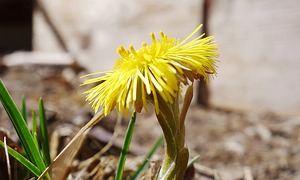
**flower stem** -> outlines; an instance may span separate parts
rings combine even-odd
[[[163,131],[165,140],[165,155],[163,163],[161,169],[159,173],[159,179],[174,180],[172,179],[179,180],[183,179],[185,171],[187,166],[189,154],[188,150],[185,146],[185,118],[193,96],[193,84],[187,88],[182,107],[181,112],[179,110],[178,94],[174,99],[174,103],[168,103],[163,100],[159,95],[158,100],[160,112],[156,115],[159,123]]]
[[[163,131],[165,140],[165,155],[164,159],[159,175],[159,179],[174,180],[179,180],[183,179],[188,160],[189,153],[187,148],[185,148],[185,131],[184,122],[184,117],[180,116],[179,107],[178,97],[177,96],[172,104],[164,102],[161,98],[158,98],[160,108],[160,112],[157,116],[158,121]]]
[[[116,172],[115,180],[120,180],[122,179],[123,171],[124,169],[125,163],[129,149],[131,140],[132,138],[133,130],[134,132],[134,127],[136,119],[136,112],[134,112],[130,121],[126,132],[124,141],[120,157],[118,164],[118,166]]]

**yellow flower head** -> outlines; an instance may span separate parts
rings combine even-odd
[[[109,114],[115,107],[118,112],[127,114],[129,110],[133,110],[140,112],[144,107],[147,111],[146,100],[150,97],[154,103],[155,108],[157,115],[159,112],[158,98],[162,98],[165,102],[172,103],[180,90],[180,83],[187,84],[188,80],[192,81],[202,76],[206,79],[210,73],[215,75],[216,71],[217,45],[212,41],[213,37],[209,37],[203,38],[203,34],[190,41],[187,41],[202,27],[198,26],[187,38],[182,41],[168,37],[162,32],[160,32],[160,38],[156,39],[153,33],[150,33],[152,44],[148,45],[143,42],[142,46],[139,50],[135,50],[131,44],[128,50],[121,46],[117,49],[120,57],[115,64],[113,70],[102,72],[94,73],[102,76],[86,80],[83,85],[94,83],[98,83],[98,85],[85,92],[87,96],[86,100],[91,102],[95,112],[102,106],[105,115]]]

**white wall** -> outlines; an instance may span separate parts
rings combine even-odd
[[[214,4],[212,9],[210,22],[211,32],[216,38],[220,46],[220,53],[219,74],[212,83],[212,100],[214,104],[234,107],[272,110],[289,113],[300,113],[300,1],[294,0],[285,1],[279,0],[214,0]]]
[[[149,34],[151,32],[158,34],[161,29],[168,35],[176,37],[181,39],[188,35],[192,30],[198,26],[201,21],[200,16],[200,5],[201,1],[197,0],[167,0],[163,1],[155,0],[83,0],[52,0],[45,2],[52,18],[58,26],[63,35],[67,41],[69,48],[78,56],[81,63],[91,71],[98,71],[109,70],[118,56],[116,50],[120,44],[126,47],[131,43],[138,49],[143,41],[151,42]],[[36,34],[35,45],[37,51],[58,51],[56,43],[45,25],[41,16],[37,14],[35,18],[36,26],[35,30]],[[82,47],[83,41],[88,41],[88,47]]]
[[[300,35],[300,1],[294,0],[285,1],[279,0],[213,0],[210,18],[210,33],[215,36],[220,48],[220,59],[218,77],[211,81],[212,104],[236,108],[244,108],[268,110],[290,113],[299,113],[300,109]],[[91,71],[101,71],[111,69],[112,65],[118,56],[115,51],[119,45],[128,46],[131,42],[137,49],[142,41],[150,42],[149,32],[158,33],[161,29],[170,36],[183,38],[191,32],[201,21],[201,0],[167,0],[163,1],[155,0],[150,1],[145,0],[52,0],[45,2],[52,18],[59,28],[72,52],[78,56],[81,63]],[[60,51],[52,37],[40,14],[35,15],[35,46],[37,51]]]

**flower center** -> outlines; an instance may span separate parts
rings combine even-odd
[[[129,45],[129,50],[127,50],[122,46],[120,46],[117,50],[117,51],[120,55],[121,56],[115,64],[115,68],[119,68],[132,69],[132,68],[141,70],[152,65],[159,63],[168,59],[168,55],[167,53],[169,49],[175,46],[178,42],[179,41],[173,38],[169,38],[162,32],[160,32],[160,37],[157,41],[154,34],[155,33],[150,33],[152,44],[148,45],[144,42],[142,43],[142,47],[138,50],[136,51],[133,46],[134,45]]]

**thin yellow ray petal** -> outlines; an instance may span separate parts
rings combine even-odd
[[[146,112],[148,112],[148,109],[146,99],[147,95],[146,97],[145,87],[143,83],[141,83],[142,96],[142,100],[143,106],[144,107]]]
[[[152,93],[151,92],[151,91],[149,83],[148,75],[146,74],[148,74],[147,71],[149,69],[145,68],[145,78],[143,75],[138,69],[137,74],[141,79],[146,87],[147,93],[148,94]]]
[[[197,32],[198,32],[203,25],[202,24],[200,25],[189,35],[182,41],[176,46],[179,46],[183,44],[189,39]]]
[[[133,100],[134,102],[137,98],[137,84],[138,76],[135,76],[133,82],[132,88],[133,96]]]
[[[149,74],[151,81],[154,85],[158,91],[162,91],[163,89],[160,84],[159,84],[154,76],[150,71]],[[151,83],[150,86],[151,88]]]
[[[159,107],[158,100],[156,92],[156,89],[154,87],[152,83],[150,83],[150,85],[153,97],[154,105],[156,114],[159,114]]]

